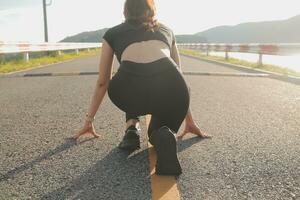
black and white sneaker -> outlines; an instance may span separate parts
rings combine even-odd
[[[139,149],[140,149],[140,130],[139,130],[133,125],[126,129],[125,134],[122,140],[118,146],[118,148],[123,150],[132,151]]]
[[[156,168],[155,173],[158,175],[170,175],[177,176],[181,174],[182,173],[182,169],[179,162],[177,155],[177,144],[174,132],[169,128],[166,126],[162,126],[157,130],[153,131],[149,139],[149,142],[154,146],[157,156]]]

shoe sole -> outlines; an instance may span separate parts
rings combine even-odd
[[[158,175],[172,175],[177,176],[181,174],[182,173],[182,169],[179,162],[177,155],[177,143],[175,137],[168,127],[165,126],[160,128],[156,134],[157,138],[155,148],[157,156],[156,168],[155,173]]]

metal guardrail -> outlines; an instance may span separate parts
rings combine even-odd
[[[212,51],[221,52],[225,52],[225,58],[228,59],[229,57],[228,53],[230,52],[249,53],[259,54],[259,56],[258,65],[262,65],[262,56],[265,55],[291,55],[300,54],[300,43],[288,43],[266,44],[261,44],[257,43],[257,44],[253,43],[247,44],[234,44],[214,43],[177,43],[178,47],[187,49],[200,50],[206,52],[207,56]]]
[[[57,51],[60,55],[61,51],[68,50],[75,50],[77,54],[80,48],[81,49],[85,49],[98,48],[102,47],[102,43],[39,43],[19,42],[1,42],[0,40],[0,55],[14,53],[22,53],[24,54],[24,58],[27,62],[29,59],[29,53],[32,52],[44,52],[53,51]]]
[[[258,64],[262,66],[262,55],[291,55],[300,53],[300,43],[289,43],[267,44],[256,44],[252,43],[248,44],[239,44],[209,43],[179,43],[176,45],[180,48],[182,48],[205,51],[208,56],[211,51],[225,52],[225,58],[228,59],[229,57],[228,52],[252,53],[259,54],[259,59]],[[29,52],[35,52],[58,51],[59,55],[63,50],[75,50],[77,54],[79,49],[83,49],[98,48],[102,47],[102,43],[40,43],[18,42],[0,42],[0,55],[12,53],[24,53],[24,58],[27,62],[29,59]]]

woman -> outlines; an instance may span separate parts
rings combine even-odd
[[[140,148],[139,134],[140,134],[139,122],[142,115],[151,114],[151,120],[149,124],[148,131],[149,142],[153,145],[157,153],[156,174],[161,175],[178,175],[182,172],[180,164],[177,157],[176,140],[175,135],[185,118],[185,130],[177,137],[181,138],[188,132],[195,134],[201,137],[210,137],[200,132],[199,128],[194,121],[189,109],[190,99],[189,89],[183,77],[180,66],[180,61],[175,37],[172,30],[155,19],[156,13],[156,9],[153,0],[126,0],[124,7],[125,22],[119,24],[107,30],[103,37],[103,42],[99,72],[99,76],[94,94],[84,126],[73,138],[77,138],[86,133],[91,133],[96,137],[100,137],[96,133],[93,123],[94,117],[107,90],[110,99],[117,107],[126,113],[126,126],[125,135],[118,148],[129,150],[134,150]],[[111,79],[113,58],[114,54],[117,56],[120,66],[116,74]]]

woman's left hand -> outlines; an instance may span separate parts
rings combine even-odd
[[[92,122],[85,122],[84,127],[80,130],[71,138],[76,139],[77,139],[81,136],[87,134],[91,134],[96,138],[100,137],[101,136],[97,134],[95,130],[94,126]]]
[[[191,133],[198,136],[202,138],[210,138],[213,136],[210,136],[200,131],[200,129],[197,125],[196,123],[192,122],[190,123],[186,123],[185,126],[184,131],[177,136],[178,139],[182,139],[187,133]]]

